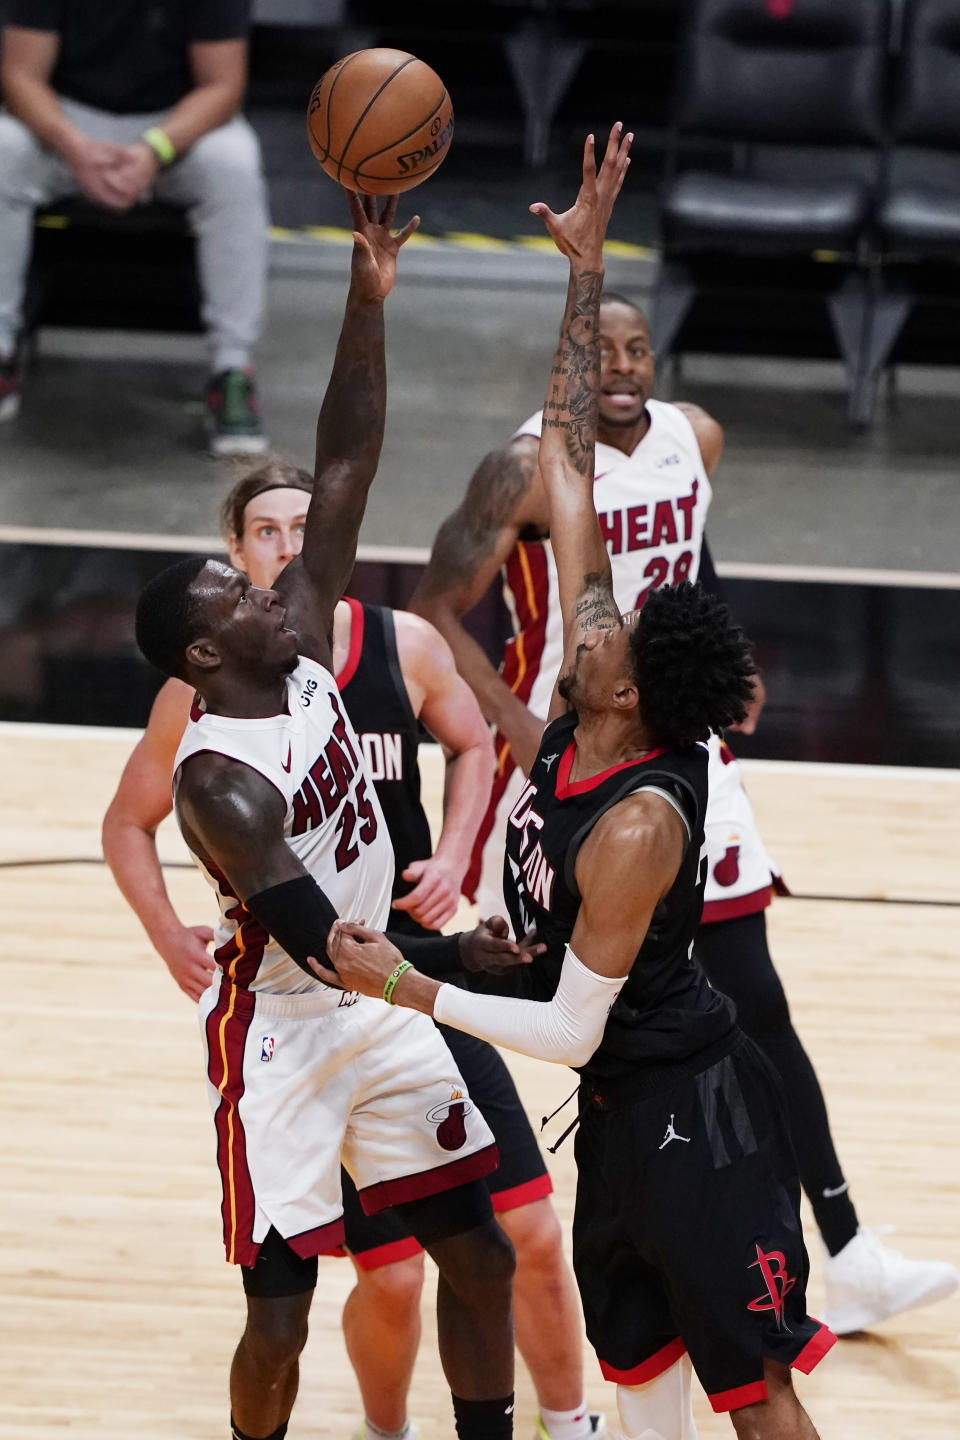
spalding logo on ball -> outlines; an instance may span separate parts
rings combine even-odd
[[[423,62],[406,52],[380,47],[354,52],[333,64],[318,81],[310,97],[307,119],[308,139],[314,155],[326,173],[346,188],[368,194],[388,194],[406,191],[422,183],[438,168],[448,151],[453,132],[453,113],[450,98],[439,76]]]

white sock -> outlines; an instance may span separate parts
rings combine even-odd
[[[399,1431],[386,1431],[373,1424],[369,1419],[365,1417],[366,1440],[408,1440],[411,1428],[409,1416]]]
[[[541,1407],[540,1416],[543,1425],[549,1434],[551,1440],[588,1440],[592,1434],[590,1416],[586,1400],[573,1409],[560,1411]]]

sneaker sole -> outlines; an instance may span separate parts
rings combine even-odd
[[[834,1334],[841,1336],[867,1330],[880,1323],[906,1311],[938,1302],[950,1296],[957,1289],[958,1281],[955,1277],[945,1277],[940,1283],[901,1303],[885,1307],[849,1306],[823,1315],[823,1322]]]
[[[265,453],[269,447],[268,438],[262,435],[248,437],[238,436],[218,436],[211,439],[210,444],[210,452],[216,456],[228,456]]]
[[[599,1412],[590,1412],[589,1417],[592,1425],[591,1440],[611,1440],[609,1429],[604,1415]],[[536,1430],[532,1440],[550,1440],[549,1433],[541,1420],[538,1418]]]
[[[19,394],[14,393],[0,400],[0,423],[4,423],[12,420],[16,418],[20,409],[21,398]]]

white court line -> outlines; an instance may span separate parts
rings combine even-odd
[[[960,589],[960,573],[812,566],[742,562],[719,562],[716,567],[719,574],[729,578],[935,589]],[[8,526],[0,526],[0,542],[179,552],[223,552],[226,546],[219,536],[187,536],[104,530],[90,530]],[[431,553],[429,547],[362,545],[357,550],[357,559],[369,562],[425,564]]]
[[[747,773],[796,775],[805,777],[818,776],[843,779],[857,779],[872,778],[884,780],[960,782],[960,769],[925,767],[903,767],[878,765],[780,760],[743,759],[739,762]],[[134,727],[115,727],[21,722],[0,722],[0,736],[35,738],[96,740],[125,739],[132,745],[143,733],[142,729]],[[419,750],[435,757],[442,754],[441,747],[433,742],[423,742]]]
[[[16,722],[0,722],[0,735],[12,738],[29,738],[83,740],[128,740],[132,746],[143,733],[142,728],[62,724],[20,721]]]
[[[850,567],[828,567],[742,562],[718,562],[715,569],[722,577],[790,582],[880,586],[909,588],[960,589],[960,573],[886,570]]]
[[[787,760],[740,759],[740,764],[746,773],[795,775],[807,778],[815,776],[843,779],[874,779],[913,781],[931,780],[960,783],[960,769],[954,769],[918,766],[914,767]]]

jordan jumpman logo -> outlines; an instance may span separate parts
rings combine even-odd
[[[674,1113],[671,1113],[669,1123],[667,1127],[663,1141],[658,1148],[661,1150],[667,1146],[671,1141],[676,1140],[685,1143],[690,1143],[690,1137],[684,1137],[677,1132],[674,1127]]]

